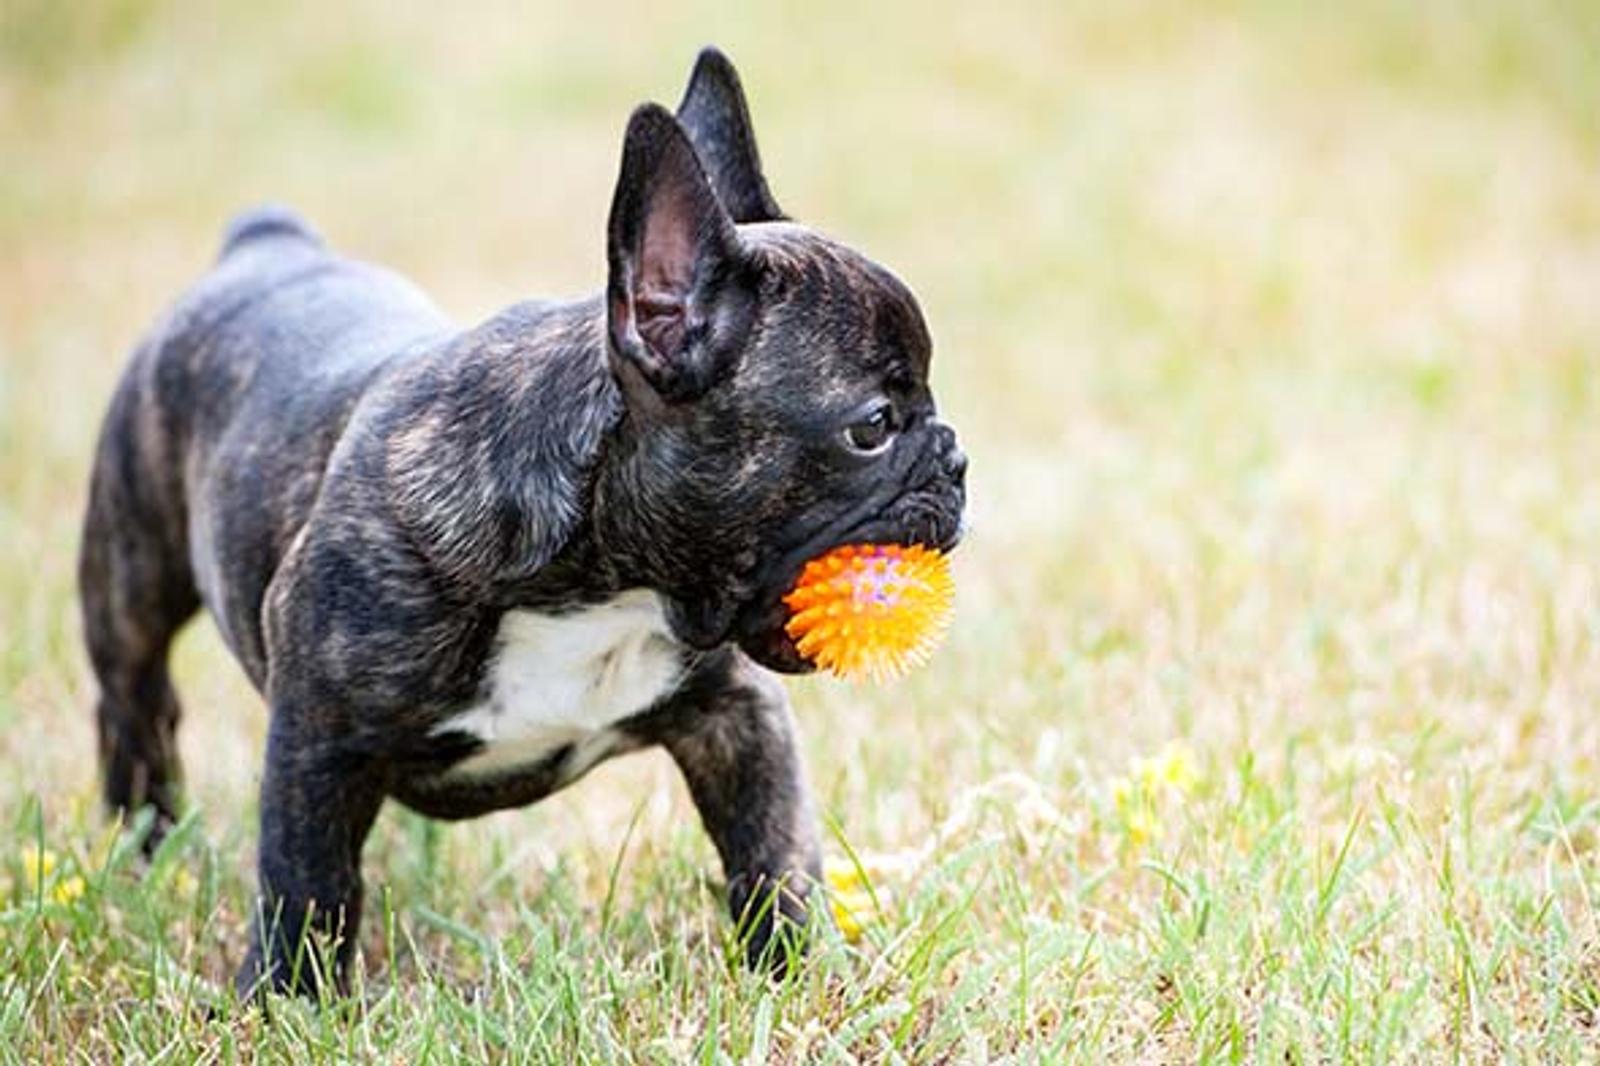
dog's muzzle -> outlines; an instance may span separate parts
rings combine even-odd
[[[844,521],[831,526],[811,538],[776,564],[760,598],[741,618],[739,645],[748,655],[767,668],[786,673],[806,673],[814,666],[802,657],[785,631],[789,611],[782,600],[797,578],[805,562],[839,545],[854,543],[919,544],[946,552],[958,545],[964,530],[965,482],[968,460],[951,427],[936,421],[929,428],[934,438],[903,478],[901,491],[865,512],[848,512]]]

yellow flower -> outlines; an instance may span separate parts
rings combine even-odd
[[[1187,744],[1181,741],[1173,741],[1166,745],[1156,761],[1156,778],[1169,791],[1185,796],[1192,788],[1198,776],[1194,763],[1193,753]]]
[[[1197,777],[1191,749],[1181,741],[1173,741],[1164,746],[1160,752],[1150,757],[1137,757],[1130,760],[1128,776],[1114,778],[1109,785],[1114,808],[1130,847],[1139,848],[1159,839],[1163,832],[1159,806],[1164,797],[1186,795],[1192,788]]]
[[[1162,826],[1154,811],[1147,805],[1143,805],[1126,813],[1124,823],[1129,843],[1134,847],[1141,847],[1159,838],[1162,833]]]
[[[1156,756],[1132,760],[1132,770],[1141,787],[1149,793],[1167,792],[1186,795],[1194,783],[1196,776],[1191,752],[1185,744],[1176,741],[1168,744]]]
[[[86,883],[80,875],[72,875],[61,879],[54,887],[52,896],[57,903],[66,904],[73,902],[84,895],[86,888]]]
[[[1157,792],[1160,784],[1160,768],[1156,759],[1152,758],[1135,758],[1130,761],[1130,772],[1137,782],[1139,790],[1142,794],[1149,795]]]
[[[1144,766],[1137,766],[1134,778],[1122,777],[1114,779],[1111,785],[1111,795],[1116,812],[1130,845],[1138,848],[1161,836],[1161,825],[1155,809],[1155,791],[1145,783]]]
[[[841,933],[848,942],[857,943],[862,937],[866,925],[870,924],[879,917],[871,894],[863,892],[834,893],[830,895],[830,909],[835,922]]]
[[[56,868],[58,860],[56,854],[48,849],[41,851],[33,844],[23,848],[22,861],[26,884],[33,890],[37,890],[43,881],[49,878]]]
[[[1135,803],[1139,796],[1132,781],[1125,777],[1118,777],[1111,782],[1111,794],[1115,808],[1119,814],[1125,816]]]
[[[824,862],[824,880],[827,886],[830,909],[836,925],[846,940],[854,944],[862,938],[865,927],[882,916],[878,905],[887,898],[884,888],[874,885],[870,890],[863,869],[850,859],[830,857]]]
[[[863,884],[863,871],[857,863],[848,858],[829,856],[824,861],[824,878],[830,889],[836,892],[859,890]]]

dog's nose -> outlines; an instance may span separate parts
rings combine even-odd
[[[955,432],[949,425],[937,421],[933,426],[937,436],[941,454],[940,465],[947,476],[954,480],[963,480],[969,463],[967,456],[960,446]]]
[[[952,444],[946,453],[943,462],[945,470],[952,479],[963,480],[968,467],[968,457],[958,444]]]

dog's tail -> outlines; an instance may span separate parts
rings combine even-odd
[[[308,241],[319,246],[324,243],[322,238],[304,218],[288,207],[276,204],[264,204],[244,211],[235,216],[227,226],[219,253],[219,260],[246,243],[265,238],[290,238]]]

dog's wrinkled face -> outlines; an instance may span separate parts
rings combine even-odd
[[[780,600],[807,560],[843,542],[890,542],[951,548],[960,532],[966,462],[951,428],[938,421],[928,383],[930,340],[915,298],[898,279],[858,254],[803,228],[776,223],[741,229],[741,237],[763,265],[767,291],[761,303],[760,332],[732,376],[729,393],[742,409],[751,507],[765,520],[755,537],[754,595],[739,620],[741,644],[763,665],[792,670],[803,667],[782,628],[787,613]]]
[[[920,310],[908,289],[886,269],[814,231],[783,220],[764,183],[736,76],[723,56],[703,54],[677,118],[657,107],[641,107],[630,123],[611,221],[608,314],[611,355],[627,404],[616,477],[602,511],[612,515],[607,545],[668,598],[679,637],[703,648],[733,638],[762,665],[790,672],[808,669],[783,631],[786,612],[780,599],[807,560],[841,543],[872,541],[951,547],[960,535],[966,461],[951,429],[938,421],[927,381],[931,344]]]

